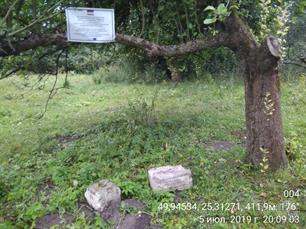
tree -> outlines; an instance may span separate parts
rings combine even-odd
[[[287,27],[288,33],[287,33],[285,38],[286,46],[284,52],[285,50],[286,55],[284,59],[284,64],[288,64],[287,67],[291,65],[292,66],[293,66],[299,70],[305,70],[306,66],[306,48],[305,50],[306,42],[306,35],[302,32],[306,27],[305,22],[306,18],[306,14],[303,12],[303,8],[296,8],[298,7],[294,8],[297,9],[291,15],[287,15],[291,20],[287,22]]]
[[[255,165],[260,165],[263,161],[268,160],[269,164],[272,169],[276,169],[286,165],[287,163],[284,147],[281,113],[278,69],[278,62],[280,58],[279,44],[276,38],[271,36],[267,37],[261,44],[258,44],[249,28],[236,14],[233,14],[226,19],[224,32],[203,40],[192,41],[179,45],[165,46],[159,45],[137,38],[124,35],[117,35],[118,42],[144,49],[149,56],[178,56],[209,48],[216,48],[222,46],[227,47],[234,51],[243,68],[244,79],[245,83],[245,104],[247,135],[247,160]]]
[[[208,11],[211,9],[219,9],[212,12],[208,18],[203,22],[206,24],[215,24],[218,29],[211,32],[206,36],[201,36],[197,39],[188,39],[183,41],[177,45],[161,45],[157,43],[149,41],[143,38],[119,33],[115,36],[117,42],[128,46],[142,49],[150,57],[177,57],[196,52],[213,48],[226,47],[232,50],[235,54],[243,70],[245,89],[245,110],[247,134],[247,160],[257,166],[267,164],[274,170],[287,165],[287,161],[284,148],[284,142],[282,126],[278,68],[278,63],[280,59],[280,45],[275,37],[271,36],[267,36],[259,43],[257,38],[252,30],[240,15],[241,14],[237,9],[239,5],[234,2],[230,4],[226,7],[218,1],[207,1],[215,4],[216,8],[211,6],[205,9]],[[65,47],[69,46],[61,29],[60,18],[56,20],[48,27],[39,27],[28,33],[20,36],[20,31],[25,32],[31,26],[43,19],[38,19],[13,34],[18,36],[13,37],[6,33],[0,38],[0,57],[4,57],[14,55],[18,55],[27,51],[41,47],[55,46],[60,47]],[[131,10],[137,1],[116,1],[116,5],[127,6]],[[128,17],[125,10],[124,13],[119,6],[118,12],[119,24],[124,22]],[[157,7],[159,1],[148,1],[150,8],[149,13],[153,14]],[[4,18],[8,29],[10,14],[10,8]],[[94,7],[100,1],[84,1]],[[43,20],[49,23],[52,17],[58,17],[54,15]],[[56,29],[60,32],[57,33],[49,33]],[[111,1],[106,1],[105,5],[109,4],[112,5]],[[27,14],[32,14],[35,10],[31,10]],[[202,27],[198,26],[198,30],[202,32]],[[24,2],[16,0],[15,4]],[[64,4],[71,5],[70,0]],[[170,38],[166,43],[175,40]],[[81,4],[77,0],[74,4]],[[201,5],[203,2],[195,2]],[[44,34],[38,30],[44,30]],[[45,3],[41,3],[46,8]]]

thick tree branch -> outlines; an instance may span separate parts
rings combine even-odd
[[[153,42],[148,41],[144,39],[132,36],[121,34],[116,34],[116,42],[127,45],[133,47],[141,48],[146,52],[148,56],[179,56],[203,50],[203,49],[220,47],[223,46],[229,46],[230,41],[229,37],[226,33],[222,33],[215,36],[212,36],[206,39],[200,40],[196,40],[176,45],[160,45]],[[10,42],[8,41],[0,43],[0,57],[3,57],[13,55],[17,55],[25,51],[39,47],[46,47],[51,45],[62,46],[66,46],[69,44],[63,34],[46,34],[44,35],[33,35],[27,39],[15,42]]]
[[[226,30],[214,36],[209,36],[205,39],[199,39],[175,45],[162,45],[137,37],[121,34],[116,34],[116,42],[133,47],[139,48],[144,50],[148,56],[165,56],[169,57],[180,56],[210,48],[217,48],[222,46],[227,47],[235,51],[243,51],[243,53],[248,53],[257,46],[256,42],[253,38],[248,26],[236,15],[230,15],[225,22]],[[0,57],[3,57],[13,55],[17,55],[25,51],[39,47],[44,47],[54,45],[63,47],[69,44],[63,34],[46,34],[42,35],[33,35],[26,39],[19,41],[11,42],[8,40],[0,41]]]
[[[17,55],[23,52],[40,47],[45,47],[53,45],[64,47],[68,45],[68,43],[66,40],[65,36],[62,34],[45,34],[43,35],[33,35],[26,39],[18,41],[13,41],[11,42],[6,40],[4,41],[0,41],[0,57],[10,56],[13,55]]]
[[[206,39],[200,40],[196,40],[190,41],[176,45],[160,45],[146,40],[141,38],[121,34],[117,34],[116,39],[117,42],[123,44],[133,47],[141,48],[146,52],[148,56],[165,56],[169,57],[186,55],[187,54],[200,51],[209,48],[215,48],[223,46],[229,46],[230,41],[229,37],[226,33],[222,33],[215,36],[212,36]]]

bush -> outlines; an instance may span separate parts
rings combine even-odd
[[[145,99],[129,102],[128,109],[124,110],[121,114],[123,118],[123,120],[125,120],[129,123],[133,123],[133,125],[150,126],[154,125],[157,121],[157,119],[155,111],[155,101],[156,97],[155,96],[149,104]]]
[[[123,83],[155,83],[167,78],[166,76],[166,72],[153,63],[144,65],[143,69],[140,68],[138,64],[133,62],[129,60],[124,59],[116,62],[112,65],[106,67],[102,67],[93,75],[93,80],[95,84],[101,84],[102,82]]]
[[[134,68],[133,65],[125,63],[126,62],[116,63],[107,67],[102,67],[95,73],[93,77],[94,83],[99,84],[103,82],[124,83],[129,82],[133,82],[134,78],[139,74]]]

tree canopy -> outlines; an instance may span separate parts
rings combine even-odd
[[[291,15],[293,13],[304,12],[305,3],[301,0],[294,1],[284,0],[254,1],[250,0],[238,1],[224,1],[209,0],[205,1],[193,0],[174,1],[158,0],[138,0],[120,1],[108,0],[104,1],[94,0],[50,0],[46,1],[30,0],[1,0],[0,9],[0,57],[15,55],[19,56],[1,59],[0,63],[2,67],[2,78],[20,69],[35,69],[32,63],[39,62],[66,47],[67,43],[63,41],[65,37],[66,27],[64,9],[71,6],[81,7],[115,8],[116,33],[131,35],[164,45],[175,44],[206,38],[208,36],[215,35],[224,29],[224,20],[231,11],[236,11],[239,15],[251,28],[258,41],[262,40],[269,34],[285,36],[283,28],[288,22],[288,15],[284,15],[284,11]],[[93,47],[101,49],[110,47],[106,45]],[[205,54],[216,55],[215,51],[211,53],[208,49]],[[72,51],[77,45],[70,45]],[[135,53],[135,51],[125,50],[130,53]],[[227,61],[231,58],[227,53]],[[75,49],[80,50],[80,46]],[[221,55],[226,55],[223,51]]]

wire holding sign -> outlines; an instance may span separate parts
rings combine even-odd
[[[115,38],[115,30],[114,9],[90,8],[67,8],[65,11],[66,15],[67,29],[67,37],[68,41],[72,42],[95,43],[103,43],[114,42]]]

